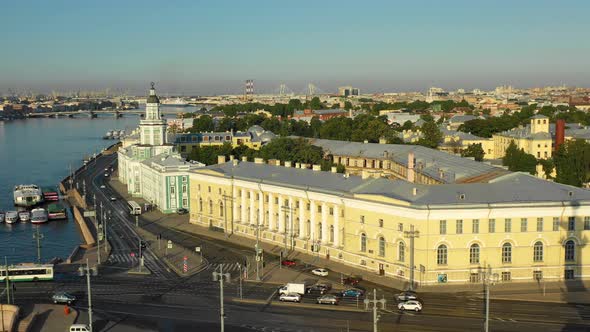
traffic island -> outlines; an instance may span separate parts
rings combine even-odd
[[[344,306],[332,305],[314,304],[306,303],[293,303],[277,301],[271,301],[259,299],[247,299],[231,298],[231,301],[235,303],[257,305],[267,306],[268,305],[288,307],[297,308],[301,308],[319,310],[339,311],[346,312],[367,312],[364,309],[348,307]]]

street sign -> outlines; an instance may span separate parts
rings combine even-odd
[[[135,257],[135,253],[133,252],[131,253],[130,254],[131,257]]]
[[[256,256],[256,260],[257,262],[260,261],[260,256]]]
[[[95,217],[96,215],[95,211],[84,211],[83,214],[84,217]]]
[[[187,261],[188,257],[186,256],[184,256],[183,259],[185,261]]]
[[[167,244],[167,248],[169,249],[173,249],[172,248],[173,245],[171,240],[168,240]]]
[[[195,247],[195,251],[197,252],[201,252],[201,247]]]

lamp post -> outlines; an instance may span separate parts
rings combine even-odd
[[[80,276],[86,276],[87,285],[88,307],[89,331],[92,332],[93,330],[92,308],[91,295],[91,281],[90,283],[91,270],[89,267],[88,258],[86,261],[86,268],[80,267]],[[92,272],[94,276],[96,272],[93,268]]]
[[[256,230],[255,256],[256,266],[256,277],[257,281],[261,281],[260,272],[260,267],[259,265],[262,260],[263,255],[263,251],[259,244],[259,234],[261,226],[259,222],[258,224],[250,226]]]
[[[414,225],[410,225],[410,231],[404,231],[404,237],[409,238],[410,240],[410,281],[409,290],[413,290],[414,288],[414,269],[415,271],[414,262],[414,250],[415,252],[414,243],[414,239],[418,237],[419,237],[419,231],[415,231],[414,229]]]
[[[483,273],[483,280],[485,288],[486,300],[485,310],[485,314],[484,331],[489,332],[489,318],[490,296],[490,286],[494,284],[498,281],[498,273],[492,273],[491,267],[488,267]]]
[[[230,274],[228,273],[223,273],[223,264],[219,264],[219,271],[221,272],[214,272],[212,273],[213,279],[213,281],[219,281],[220,285],[220,332],[224,332],[224,321],[225,317],[224,306],[224,297],[223,288],[224,278],[226,279],[226,283],[230,281]]]
[[[376,294],[376,290],[374,289],[373,295],[373,300],[365,299],[364,302],[365,306],[365,310],[367,310],[369,305],[369,304],[373,304],[373,332],[378,332],[378,322],[380,317],[377,312],[377,306],[380,302],[382,304],[382,308],[385,309],[386,301],[384,298],[379,300],[377,300]]]

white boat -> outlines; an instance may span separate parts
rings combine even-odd
[[[8,224],[16,223],[18,220],[18,212],[16,211],[7,211],[5,215],[5,222]]]
[[[29,185],[19,185],[15,186],[13,194],[14,198],[14,204],[17,206],[21,206],[28,207],[36,205],[43,201],[43,197],[41,189],[36,185],[31,184]]]
[[[162,106],[167,106],[182,107],[189,106],[189,103],[185,100],[184,99],[179,97],[180,98],[172,98],[164,99],[161,103]]]
[[[48,221],[48,214],[46,210],[42,208],[36,208],[31,211],[31,223],[35,224],[44,223]]]
[[[31,214],[29,211],[20,211],[18,212],[18,216],[20,220],[21,221],[26,222],[30,220]]]
[[[1,212],[0,213],[0,223],[3,223],[5,218],[5,213]]]

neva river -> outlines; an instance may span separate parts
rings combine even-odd
[[[40,118],[0,122],[0,211],[15,210],[13,203],[13,187],[17,184],[36,184],[43,187],[56,185],[70,173],[70,164],[74,171],[83,164],[83,157],[99,152],[116,141],[101,139],[108,130],[125,130],[129,132],[137,127],[140,117],[136,115],[129,115],[119,119],[106,115],[99,115],[98,118],[91,119],[86,117],[74,118]],[[81,241],[77,227],[71,218],[67,220],[56,220],[40,225],[21,222],[12,225],[4,223],[0,224],[0,266],[4,261],[4,255],[11,262],[34,262],[37,258],[37,250],[33,235],[38,226],[44,237],[42,244],[42,261],[47,261],[54,257],[66,258]],[[179,112],[195,111],[195,108],[178,108]]]

